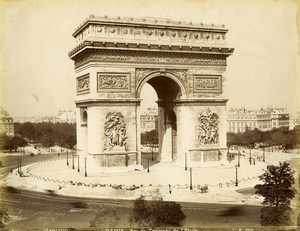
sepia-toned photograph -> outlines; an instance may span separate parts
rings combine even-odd
[[[250,231],[267,230],[298,230],[300,226],[300,97],[299,1],[290,0],[57,0],[0,0],[0,9],[0,230],[19,231],[72,231],[79,230],[126,231],[190,231],[213,230]]]

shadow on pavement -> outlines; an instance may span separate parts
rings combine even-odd
[[[235,206],[227,208],[226,209],[222,211],[215,215],[218,216],[244,216],[246,212],[245,211],[245,210],[243,206]]]

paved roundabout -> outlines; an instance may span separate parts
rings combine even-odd
[[[71,196],[103,198],[134,199],[142,194],[147,195],[161,194],[165,200],[214,203],[246,204],[261,205],[262,199],[259,195],[251,194],[241,194],[236,191],[239,189],[250,188],[260,183],[258,177],[266,167],[270,160],[273,163],[293,158],[294,156],[281,153],[270,153],[266,155],[266,163],[259,161],[254,165],[250,165],[247,156],[240,159],[241,167],[236,169],[237,160],[233,160],[228,166],[215,167],[211,168],[193,168],[192,172],[184,170],[184,168],[165,163],[152,163],[148,173],[148,168],[141,171],[126,173],[109,173],[90,176],[89,174],[85,178],[84,169],[78,170],[76,165],[72,169],[72,165],[67,166],[67,161],[65,157],[39,162],[22,167],[23,177],[19,176],[17,169],[14,169],[10,175],[4,180],[4,184],[18,188]],[[238,186],[236,186],[236,172],[238,176]],[[202,189],[206,187],[207,191]]]

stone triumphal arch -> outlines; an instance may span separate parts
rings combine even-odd
[[[89,166],[89,172],[100,172],[113,170],[128,170],[141,169],[140,120],[140,92],[146,82],[156,90],[158,96],[159,162],[171,162],[180,166],[201,166],[226,164],[226,101],[225,74],[227,57],[233,53],[233,49],[226,46],[226,34],[228,30],[221,26],[188,23],[166,19],[150,18],[120,18],[96,17],[92,15],[72,33],[78,45],[69,53],[70,58],[75,61],[76,84],[77,136],[77,147],[81,162],[86,158]]]

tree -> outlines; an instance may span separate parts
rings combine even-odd
[[[257,192],[256,193],[260,194],[264,197],[263,206],[261,210],[261,216],[260,221],[262,225],[271,225],[275,226],[284,225],[290,225],[290,214],[291,210],[290,205],[291,200],[295,195],[295,191],[292,186],[295,180],[293,175],[294,171],[291,169],[290,165],[286,162],[280,163],[279,162],[279,166],[269,165],[263,174],[259,176],[259,179],[265,182],[261,185],[256,185]]]
[[[256,128],[252,130],[248,129],[248,127],[246,127],[246,131],[242,133],[227,133],[227,140],[230,145],[245,145],[251,147],[256,143],[260,143],[262,142],[266,145],[280,145],[286,149],[291,149],[297,147],[297,143],[300,143],[300,125],[298,128],[297,126],[292,130],[287,130],[279,128],[267,131],[260,131],[260,130]]]
[[[17,151],[18,147],[24,147],[27,143],[25,139],[21,137],[17,136],[13,137],[10,137],[5,135],[1,135],[0,138],[0,150],[6,150],[13,151],[11,150]]]
[[[278,145],[282,144],[282,140],[284,136],[283,132],[280,130],[275,130],[277,131],[273,131],[275,132],[271,134],[271,138],[272,144]]]
[[[100,211],[98,211],[94,219],[90,221],[90,227],[97,228],[108,228],[117,227],[120,223],[120,219],[117,213],[113,208],[103,207],[102,207]]]
[[[34,142],[41,143],[46,147],[54,146],[52,145],[56,144],[68,148],[73,147],[76,143],[76,124],[62,123],[52,123],[48,122],[34,123],[27,122],[25,123],[15,123],[15,132],[20,135],[34,141]]]
[[[7,212],[7,209],[3,207],[1,207],[0,210],[0,228],[5,228],[5,223],[9,221],[10,219],[10,217]]]
[[[175,202],[169,201],[163,201],[161,196],[155,200],[151,201],[145,200],[145,196],[142,195],[134,201],[134,205],[132,211],[129,221],[131,226],[146,227],[152,227],[181,226],[186,217],[181,209],[181,205]]]
[[[146,131],[146,132],[141,134],[141,143],[144,144],[158,144],[158,131],[154,130],[150,130],[152,131]]]

